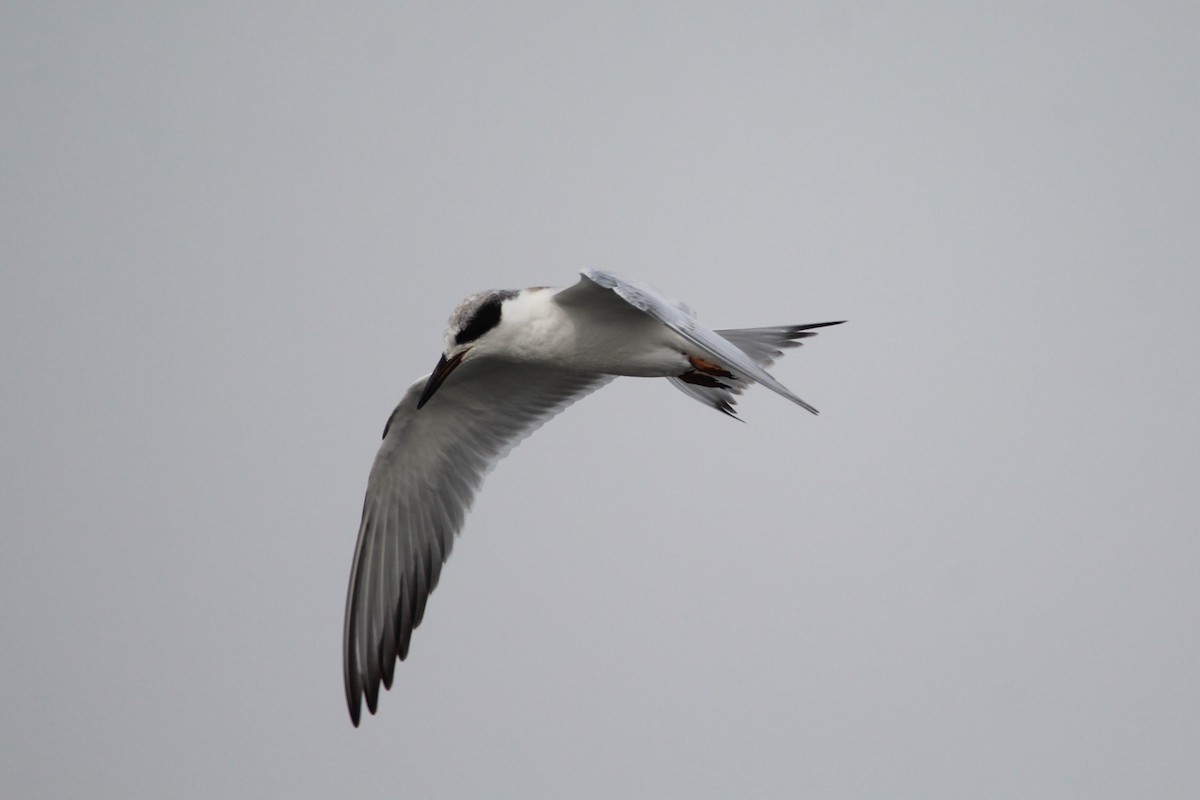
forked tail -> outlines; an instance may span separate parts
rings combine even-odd
[[[714,332],[744,353],[759,367],[766,369],[787,349],[797,347],[802,343],[798,340],[817,335],[814,329],[842,324],[845,320],[798,325],[718,330]],[[696,369],[677,377],[668,378],[672,384],[689,396],[734,418],[738,418],[734,406],[737,398],[754,380],[738,374],[737,369],[722,369],[720,373],[706,369]],[[782,394],[815,414],[817,410],[785,389],[777,383],[768,387]]]

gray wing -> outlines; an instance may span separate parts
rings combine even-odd
[[[567,406],[611,380],[611,376],[553,370],[483,358],[465,361],[421,410],[415,408],[426,378],[412,384],[389,420],[369,478],[347,596],[344,637],[344,675],[346,696],[353,724],[359,725],[363,695],[372,714],[376,711],[380,684],[391,687],[396,660],[406,658],[412,632],[422,620],[426,599],[433,589],[475,494],[488,471],[519,442]]]
[[[794,394],[775,379],[760,366],[753,357],[722,336],[698,323],[691,311],[685,306],[672,300],[651,287],[634,280],[598,270],[587,270],[582,273],[585,278],[566,292],[585,292],[589,283],[608,290],[627,303],[657,320],[685,339],[708,359],[726,368],[743,381],[749,380],[761,384],[815,414],[818,410]]]

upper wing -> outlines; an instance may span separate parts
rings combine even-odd
[[[410,386],[389,420],[369,478],[347,597],[344,638],[344,672],[346,696],[352,720],[357,727],[364,693],[371,713],[376,711],[380,682],[390,689],[396,660],[406,658],[411,633],[422,619],[426,598],[433,590],[472,499],[487,472],[519,442],[568,405],[611,380],[611,376],[568,372],[482,358],[465,360],[424,408],[415,408],[426,381],[425,377]]]
[[[582,273],[585,278],[560,294],[575,293],[580,294],[592,290],[592,286],[605,289],[628,304],[661,322],[699,350],[705,357],[732,372],[738,378],[759,383],[815,414],[818,410],[794,394],[770,375],[748,354],[716,332],[699,324],[690,309],[668,298],[653,288],[634,280],[597,270],[587,270]]]

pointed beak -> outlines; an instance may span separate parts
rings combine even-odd
[[[430,376],[417,404],[418,409],[422,408],[431,398],[446,379],[462,361],[468,350],[463,350],[448,360],[443,354]]]

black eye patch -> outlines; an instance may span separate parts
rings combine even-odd
[[[501,316],[501,301],[499,297],[487,300],[475,312],[466,326],[455,335],[455,342],[460,345],[474,341],[499,323]]]

